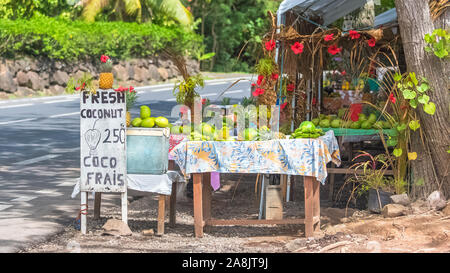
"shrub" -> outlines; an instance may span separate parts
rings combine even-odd
[[[161,26],[148,23],[144,24],[120,22],[102,22],[88,23],[81,21],[71,21],[60,18],[53,18],[40,15],[27,20],[23,19],[16,20],[0,19],[0,56],[13,58],[19,55],[44,56],[49,58],[70,61],[96,58],[103,54],[119,59],[137,58],[155,55],[163,49],[169,48],[184,55],[191,55],[202,41],[200,36],[179,26]]]

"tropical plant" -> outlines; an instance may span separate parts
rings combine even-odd
[[[192,106],[194,102],[194,98],[199,96],[195,89],[198,87],[204,87],[204,80],[202,75],[200,74],[196,74],[198,75],[188,77],[182,81],[177,81],[174,86],[173,93],[176,98],[177,103],[182,104],[184,104],[192,108],[191,106]]]
[[[450,46],[450,35],[446,30],[442,29],[436,29],[430,34],[426,34],[424,38],[427,44],[427,46],[425,46],[425,51],[429,52],[433,52],[438,58],[444,58],[449,56]]]
[[[89,73],[85,73],[79,78],[71,77],[68,82],[65,90],[67,94],[72,94],[76,92],[90,92],[91,94],[95,94],[97,90],[98,86],[95,82],[91,74]]]
[[[167,24],[171,21],[184,25],[191,25],[193,22],[193,16],[179,0],[83,0],[79,3],[83,8],[82,17],[89,22],[95,21],[97,16],[103,12],[109,17],[116,20],[125,21],[145,22],[150,21],[159,24]]]

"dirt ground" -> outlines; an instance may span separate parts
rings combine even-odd
[[[408,215],[394,218],[388,218],[362,210],[327,207],[327,200],[321,200],[321,231],[316,233],[315,238],[304,238],[304,226],[298,225],[208,227],[203,238],[195,238],[193,233],[192,200],[188,198],[177,201],[177,224],[173,229],[166,223],[164,236],[145,236],[142,231],[150,229],[156,230],[157,222],[157,194],[133,199],[130,203],[128,217],[132,236],[117,236],[103,235],[102,225],[110,218],[120,219],[120,206],[110,206],[102,208],[102,219],[93,221],[91,210],[88,216],[88,234],[83,236],[73,225],[68,225],[63,232],[55,236],[48,241],[31,247],[21,252],[81,252],[85,253],[112,252],[193,252],[197,253],[228,252],[263,252],[267,253],[282,252],[309,252],[339,252],[354,253],[401,252],[417,253],[450,252],[450,217],[441,212],[429,210],[423,201],[414,203],[415,207]],[[258,201],[255,194],[255,177],[250,175],[244,176],[239,183],[238,176],[223,176],[221,189],[213,193],[212,212],[213,218],[231,219],[236,218],[258,218]],[[294,200],[284,205],[284,218],[303,217],[303,196],[301,181],[295,189]]]

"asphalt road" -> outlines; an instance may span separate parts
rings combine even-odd
[[[62,230],[64,226],[70,225],[74,220],[79,209],[79,196],[73,200],[70,196],[79,174],[80,157],[79,143],[80,139],[79,124],[79,95],[65,95],[61,96],[0,101],[0,252],[15,252],[34,243],[44,240]],[[139,97],[135,107],[131,111],[132,116],[138,116],[140,105],[149,105],[152,110],[152,116],[164,116],[169,117],[172,107],[176,105],[175,99],[172,94],[173,84],[167,84],[136,88]],[[226,92],[222,97],[218,98],[219,94],[232,84],[237,79],[223,79],[206,81],[204,89],[198,91],[203,98],[208,98],[213,102],[220,102],[223,97],[230,97],[233,104],[250,95],[250,83],[249,79],[240,81]],[[111,202],[118,200],[119,195],[110,196]],[[175,118],[168,118],[173,122]]]

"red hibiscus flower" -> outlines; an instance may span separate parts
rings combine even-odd
[[[272,73],[271,78],[272,80],[276,81],[278,79],[279,75],[275,73]]]
[[[374,38],[370,38],[372,39],[367,40],[367,45],[368,43],[369,47],[374,47],[376,44],[376,40]]]
[[[258,97],[260,95],[264,94],[265,90],[261,88],[257,88],[252,94],[254,95],[252,96]]]
[[[131,93],[135,93],[137,91],[135,91],[133,86],[130,86],[129,89],[130,94]]]
[[[203,98],[201,101],[203,106],[204,105],[206,104],[206,98]]]
[[[254,83],[252,83],[251,86],[254,87],[257,85]]]
[[[291,49],[296,55],[302,53],[303,51],[304,46],[303,43],[295,42],[292,46],[291,44]]]
[[[114,90],[117,92],[122,92],[127,90],[129,89],[121,86],[118,86],[120,87]]]
[[[280,105],[282,111],[287,105],[287,102],[284,102],[284,103]]]
[[[102,63],[106,63],[109,59],[109,57],[105,55],[102,55],[101,57],[101,61]]]
[[[344,69],[341,73],[342,76],[345,76],[346,75],[346,71]]]
[[[312,105],[316,105],[317,101],[315,97],[312,99]]]
[[[296,86],[292,83],[290,84],[288,84],[287,87],[287,91],[291,91],[290,92],[294,91],[295,87]]]
[[[271,40],[265,43],[265,47],[267,51],[271,51],[275,48],[276,44],[274,40]]]
[[[262,75],[260,75],[258,76],[257,85],[260,86],[264,78],[264,76]]]
[[[356,32],[358,31],[350,30],[349,33],[349,37],[350,35],[351,39],[356,39],[360,38],[360,33]]]
[[[389,100],[394,104],[396,103],[396,99],[394,95],[393,94],[392,92],[389,96]]]
[[[325,36],[324,39],[325,41],[329,41],[333,40],[334,36],[334,34],[329,34]]]
[[[328,53],[333,54],[331,55],[335,55],[340,52],[341,52],[342,49],[337,47],[336,45],[330,45],[332,46],[328,47]]]

